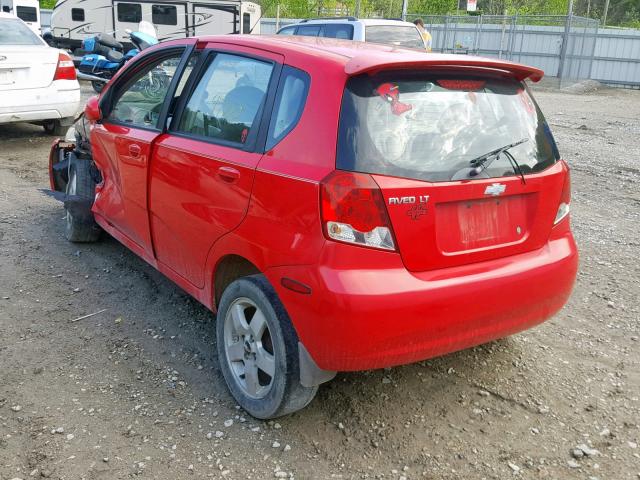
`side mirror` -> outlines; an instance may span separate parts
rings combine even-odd
[[[94,123],[98,121],[102,118],[102,114],[100,110],[99,103],[99,96],[93,96],[88,99],[85,107],[84,112],[85,117],[89,122]]]

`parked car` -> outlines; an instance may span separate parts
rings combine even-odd
[[[72,59],[64,52],[50,47],[20,19],[8,14],[0,13],[0,123],[25,122],[42,124],[47,132],[58,136],[64,134],[73,121],[78,109],[80,100],[80,89]]]
[[[319,385],[341,371],[354,371],[406,364],[491,341],[534,326],[556,313],[570,296],[579,260],[569,221],[570,186],[568,165],[561,159],[550,130],[525,81],[541,79],[541,70],[500,60],[458,55],[428,55],[408,49],[322,38],[295,37],[217,36],[177,40],[151,47],[127,64],[97,97],[89,99],[76,143],[58,142],[49,157],[52,189],[66,194],[66,237],[72,241],[94,241],[105,230],[216,313],[217,351],[221,370],[233,396],[246,411],[257,418],[272,418],[301,409],[313,399]],[[154,68],[164,68],[172,78],[161,94],[149,95],[137,87]]]
[[[426,45],[422,34],[415,24],[399,20],[377,19],[358,19],[354,17],[333,17],[329,18],[306,19],[297,24],[285,26],[276,33],[282,35],[296,35],[335,38],[369,42],[430,51],[430,46]]]

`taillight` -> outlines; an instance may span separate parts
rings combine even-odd
[[[77,77],[75,67],[72,58],[67,54],[63,52],[59,52],[58,61],[56,69],[53,80],[76,80]]]
[[[321,214],[324,232],[328,239],[364,246],[388,250],[396,250],[391,225],[380,189],[371,176],[367,174],[338,171],[334,171],[324,179],[321,185]]]
[[[570,210],[571,184],[570,183],[570,172],[567,166],[566,171],[565,178],[559,206],[557,212],[554,222],[554,226],[557,224],[569,214]]]

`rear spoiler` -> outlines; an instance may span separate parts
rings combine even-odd
[[[423,53],[418,51],[412,52],[407,50],[397,51],[369,51],[351,58],[345,65],[345,73],[350,76],[366,73],[375,73],[382,70],[395,69],[401,70],[416,69],[469,68],[475,70],[496,70],[509,73],[519,81],[528,79],[534,82],[541,81],[545,72],[537,68],[517,63],[494,59],[461,55],[450,55]]]

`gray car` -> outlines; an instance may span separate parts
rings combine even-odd
[[[427,50],[423,37],[417,27],[412,23],[399,20],[375,19],[358,19],[354,17],[339,17],[335,18],[323,18],[303,20],[299,23],[283,27],[276,33],[280,35],[296,35],[322,37],[344,39],[377,43],[416,49]]]

